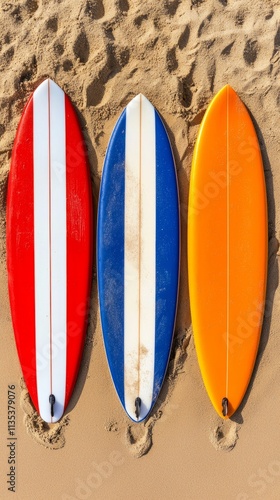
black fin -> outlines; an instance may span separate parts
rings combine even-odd
[[[224,417],[228,415],[228,400],[225,396],[222,400],[222,412]]]
[[[52,393],[49,397],[49,401],[51,408],[51,417],[55,416],[54,415],[54,411],[55,397]]]
[[[137,419],[139,418],[141,405],[141,398],[139,397],[138,396],[135,400],[135,414]]]

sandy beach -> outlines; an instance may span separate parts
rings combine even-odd
[[[159,3],[155,0],[91,0],[76,2],[69,0],[12,0],[1,2],[0,11],[0,108],[0,329],[2,341],[0,356],[0,499],[37,500],[127,500],[180,500],[280,500],[280,428],[277,410],[280,399],[280,300],[278,271],[280,218],[279,119],[280,91],[280,2],[276,0],[163,0]],[[88,152],[94,201],[94,217],[96,221],[98,195],[105,152],[114,124],[127,103],[141,91],[161,113],[170,138],[176,163],[180,196],[181,222],[181,271],[177,318],[173,346],[166,379],[155,407],[145,423],[135,424],[124,413],[113,387],[104,351],[98,306],[95,260],[89,322],[81,368],[73,396],[63,419],[56,424],[46,425],[34,410],[23,380],[15,346],[8,295],[6,256],[6,194],[12,147],[17,127],[25,104],[36,87],[47,77],[53,79],[69,96],[78,114]],[[268,199],[269,251],[267,294],[264,321],[259,351],[253,377],[241,406],[231,419],[224,421],[216,415],[202,382],[194,345],[189,304],[186,239],[187,231],[188,191],[193,149],[203,115],[213,96],[227,83],[234,88],[251,113],[262,151]],[[16,431],[14,440],[8,440],[8,387],[14,387],[16,402]],[[11,474],[9,460],[15,457],[15,493],[9,490]]]

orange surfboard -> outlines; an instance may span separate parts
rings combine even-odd
[[[191,311],[195,343],[199,364],[206,389],[214,407],[220,416],[227,419],[236,411],[243,398],[252,375],[260,338],[265,300],[267,268],[267,242],[268,238],[266,193],[263,166],[258,139],[251,119],[245,106],[232,88],[228,84],[217,94],[208,107],[200,128],[193,157],[190,185],[188,225],[188,259]]]

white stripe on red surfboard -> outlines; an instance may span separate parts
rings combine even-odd
[[[34,135],[34,223],[35,301],[36,353],[37,389],[39,410],[40,414],[45,421],[56,421],[62,416],[64,409],[66,370],[66,222],[65,135],[65,114],[64,93],[54,82],[46,80],[34,93],[33,99]],[[49,399],[51,393],[55,395],[54,417],[51,419]],[[39,361],[49,359],[49,363],[43,363]]]
[[[140,396],[141,402],[140,421],[150,408],[152,403],[154,376],[155,324],[156,264],[155,260],[156,248],[156,171],[155,130],[155,114],[153,106],[144,96],[139,95],[128,104],[126,111],[125,181],[125,218],[124,301],[124,373],[125,403],[128,414],[135,420],[135,399]]]
[[[49,222],[49,148],[48,111],[48,80],[38,87],[33,96],[33,127],[34,149],[34,167],[33,171],[34,181],[34,256],[35,278],[35,321],[36,343],[36,362],[37,390],[39,411],[42,417],[48,421],[50,416],[48,400],[50,392],[50,365],[48,361],[50,358],[50,345],[49,341],[50,335],[50,285],[49,281],[50,275]]]
[[[55,83],[50,80],[50,139],[51,205],[51,316],[52,323],[51,325],[52,377],[52,392],[56,398],[53,421],[57,420],[62,414],[64,410],[66,377],[66,300],[67,300],[66,293],[66,153],[65,94]]]

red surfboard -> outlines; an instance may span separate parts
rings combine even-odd
[[[92,258],[92,200],[90,178],[85,147],[79,123],[70,100],[54,82],[47,78],[35,91],[25,107],[17,132],[13,148],[8,187],[7,212],[7,260],[11,311],[17,349],[25,381],[35,407],[45,422],[55,422],[61,418],[69,402],[78,372],[83,348],[90,294]]]

